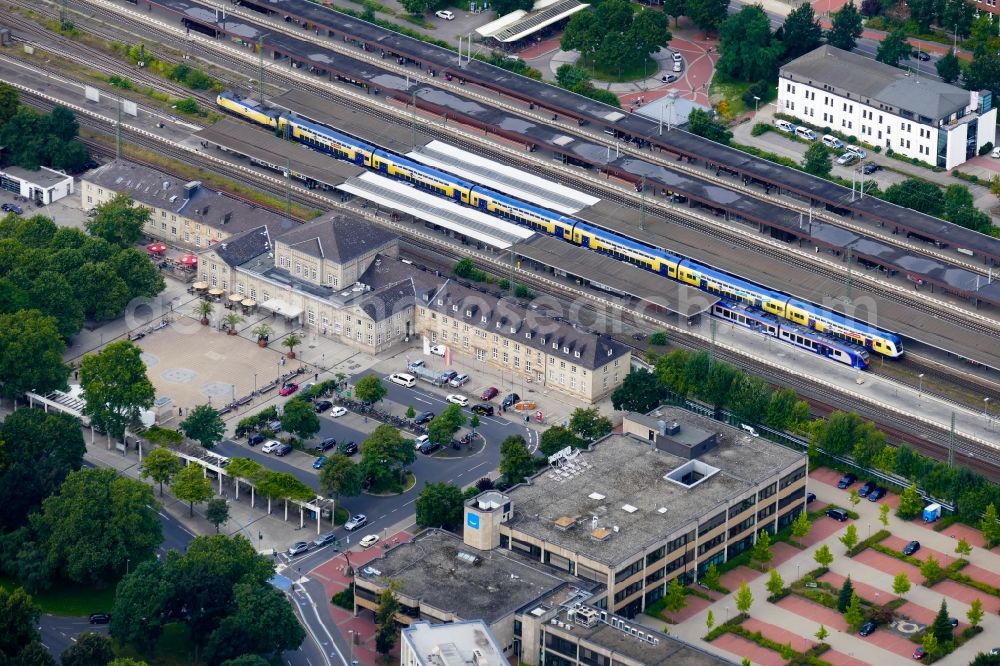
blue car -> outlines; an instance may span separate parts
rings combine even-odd
[[[321,455],[315,460],[313,464],[313,468],[318,470],[321,469],[323,465],[327,459],[327,456]]]

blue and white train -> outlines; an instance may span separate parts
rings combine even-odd
[[[727,303],[742,305],[779,320],[786,320],[795,326],[783,324],[774,335],[801,347],[802,332],[821,334],[816,340],[840,341],[840,352],[818,352],[837,361],[857,367],[867,367],[867,350],[891,357],[903,356],[902,340],[898,335],[849,318],[840,314],[699,263],[627,236],[515,199],[445,172],[384,150],[338,131],[288,113],[268,108],[230,92],[222,92],[216,100],[220,107],[233,114],[274,129],[288,129],[291,136],[313,148],[466,205],[630,263],[720,297]],[[782,337],[781,330],[788,330],[787,337]]]

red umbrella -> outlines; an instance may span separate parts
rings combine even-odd
[[[164,243],[153,243],[147,246],[147,250],[151,253],[155,254],[159,254],[165,252],[167,248]]]
[[[182,255],[178,260],[180,264],[191,266],[196,265],[198,261],[197,257],[194,255]]]

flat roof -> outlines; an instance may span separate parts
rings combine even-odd
[[[394,547],[358,570],[358,576],[363,577],[366,566],[378,571],[377,579],[389,579],[399,582],[399,595],[417,599],[421,603],[464,619],[481,619],[491,625],[499,619],[549,592],[565,582],[575,580],[568,574],[540,570],[537,563],[505,550],[480,551],[465,544],[458,536],[436,529],[429,529],[417,536],[412,542]],[[477,565],[457,557],[460,551],[482,559]]]
[[[589,7],[591,5],[582,3],[577,0],[540,0],[532,10],[508,25],[502,26],[488,35],[497,41],[503,43],[512,43],[538,32],[542,29]]]
[[[659,408],[660,418],[679,422],[682,430],[690,425],[719,434],[717,446],[696,459],[720,470],[691,488],[663,479],[669,473],[690,461],[657,449],[650,442],[628,435],[612,433],[558,468],[548,468],[507,492],[515,511],[508,527],[615,568],[653,544],[719,511],[722,507],[799,460],[804,464],[806,455],[759,438],[754,438],[738,429],[676,408]],[[561,530],[555,522],[562,517],[575,519],[574,526]],[[609,536],[602,541],[592,536],[595,515],[598,530],[606,530]]]
[[[427,622],[416,622],[402,629],[402,639],[410,645],[419,666],[457,666],[461,664],[474,664],[474,666],[510,666],[501,647],[485,622],[477,620],[440,624],[431,624]],[[473,654],[474,650],[478,652],[479,662]]]
[[[10,166],[3,169],[4,173],[14,178],[34,184],[44,188],[49,188],[60,184],[68,180],[72,180],[72,176],[45,167],[41,167],[36,170],[31,170],[16,166]]]

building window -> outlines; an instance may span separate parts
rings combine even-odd
[[[476,360],[479,361],[484,361],[485,359],[485,351],[482,349],[477,348],[476,351]]]
[[[793,484],[797,481],[805,477],[806,473],[806,468],[804,465],[780,480],[780,489],[783,489]]]

